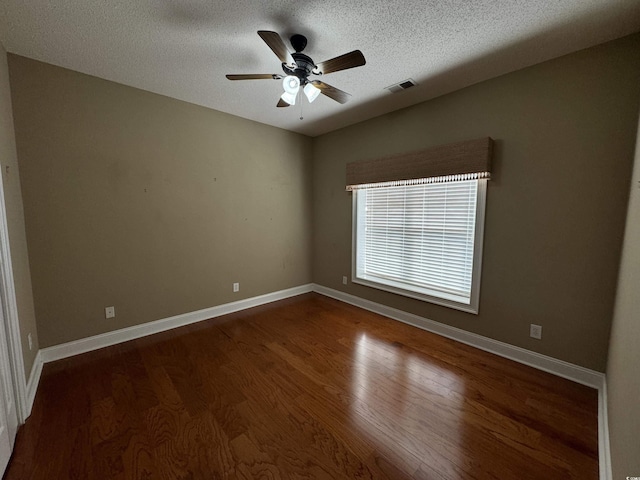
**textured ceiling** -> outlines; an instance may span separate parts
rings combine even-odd
[[[640,30],[640,0],[331,0],[325,1],[163,0],[1,0],[0,40],[9,52],[219,110],[267,124],[314,136],[413,104],[539,62],[629,34]],[[283,73],[277,58],[257,34],[257,30],[272,30],[281,34],[287,44],[289,35],[300,32],[309,38],[305,53],[318,62],[359,48],[368,60],[366,66],[322,76],[323,81],[354,95],[349,103],[341,105],[322,95],[311,105],[304,99],[291,108],[275,108],[283,87],[275,80],[230,81],[225,78],[226,73]],[[384,88],[408,78],[416,80],[418,86],[394,95]]]

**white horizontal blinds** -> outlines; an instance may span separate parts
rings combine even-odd
[[[441,292],[468,300],[471,292],[476,215],[476,208],[478,180],[468,180],[443,183],[422,184],[358,190],[358,211],[364,213],[364,225],[361,224],[358,240],[357,270],[358,276],[412,290]]]
[[[476,312],[479,295],[479,279],[486,180],[490,178],[493,140],[489,137],[433,147],[423,150],[349,163],[346,171],[347,189],[354,192],[354,244],[355,282],[441,304]]]

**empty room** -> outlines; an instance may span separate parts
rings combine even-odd
[[[0,14],[0,467],[4,480],[75,479],[591,479],[640,479],[640,2],[636,0],[345,2],[166,0],[131,2],[88,0],[4,0]]]

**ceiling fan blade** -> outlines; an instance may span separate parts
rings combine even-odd
[[[364,56],[360,50],[356,50],[317,64],[315,70],[319,71],[320,73],[325,74],[348,69],[364,65],[367,63]]]
[[[338,102],[342,104],[346,103],[352,96],[348,93],[327,84],[318,80],[314,80],[309,82],[319,89],[320,89],[321,93]]]
[[[285,101],[281,98],[278,102],[276,106],[279,107],[288,107],[291,105]]]
[[[257,31],[258,34],[271,49],[280,60],[283,63],[290,65],[295,65],[295,61],[290,53],[287,49],[282,39],[278,33],[270,31]]]
[[[226,78],[230,80],[243,80],[266,79],[273,79],[277,80],[283,78],[283,76],[278,74],[226,74]]]

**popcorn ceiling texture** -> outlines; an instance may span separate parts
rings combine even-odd
[[[474,83],[640,30],[640,3],[636,0],[490,0],[336,1],[310,2],[293,0],[256,2],[247,0],[148,0],[140,3],[127,0],[4,0],[0,14],[0,40],[9,52],[186,101],[311,136],[315,136],[459,89]],[[305,99],[293,108],[276,109],[282,83],[271,80],[232,82],[223,77],[228,73],[282,73],[278,60],[257,34],[257,30],[272,30],[281,34],[287,44],[289,35],[300,32],[309,38],[305,53],[319,62],[358,48],[364,53],[368,65],[324,76],[322,80],[353,95],[349,104],[341,105],[323,95],[310,106]],[[418,86],[394,96],[384,88],[407,78],[416,79]]]

